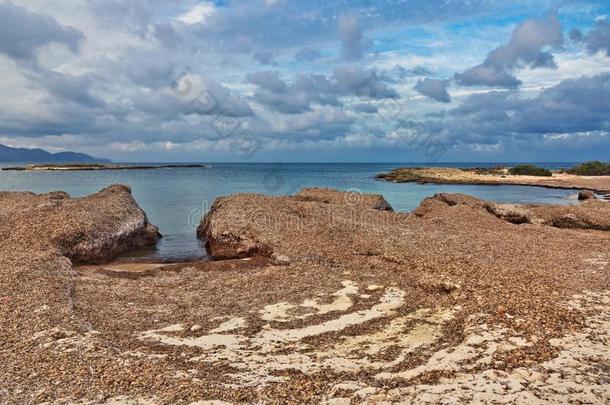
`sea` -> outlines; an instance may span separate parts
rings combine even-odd
[[[535,203],[568,204],[577,203],[576,191],[523,186],[441,185],[430,184],[394,183],[376,180],[375,175],[400,167],[432,166],[424,163],[203,163],[203,167],[168,168],[153,170],[61,171],[0,171],[0,191],[31,191],[37,193],[64,191],[75,197],[86,196],[112,184],[121,183],[131,186],[133,196],[153,224],[158,226],[163,237],[156,246],[129,253],[119,259],[125,261],[155,261],[166,262],[200,260],[206,257],[205,248],[195,235],[195,231],[203,215],[207,213],[216,198],[236,193],[260,193],[270,195],[286,195],[293,194],[306,187],[328,187],[346,191],[382,194],[396,211],[408,212],[416,208],[423,199],[440,192],[463,193],[484,199],[505,203]],[[467,163],[435,163],[434,166],[457,167],[481,167],[510,166],[515,164],[508,162]],[[573,167],[574,162],[534,163],[549,169]],[[15,163],[5,164],[0,163],[0,167],[15,166]],[[167,163],[144,163],[154,165]]]

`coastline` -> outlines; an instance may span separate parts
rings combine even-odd
[[[0,280],[0,360],[7,371],[0,376],[0,400],[8,402],[76,402],[104,398],[124,403],[191,402],[205,400],[236,402],[272,402],[289,397],[298,402],[341,403],[355,397],[364,402],[403,401],[424,396],[434,403],[450,396],[460,402],[521,400],[544,398],[550,401],[606,402],[610,397],[603,366],[610,360],[603,340],[610,337],[610,205],[593,199],[574,206],[497,204],[460,194],[441,194],[425,199],[413,213],[394,212],[382,196],[317,188],[279,197],[245,193],[218,198],[196,232],[215,260],[186,263],[117,263],[112,261],[127,245],[146,246],[159,237],[125,186],[115,185],[91,196],[70,199],[65,193],[38,194],[14,192],[0,193],[1,232],[9,236],[0,247],[3,276]],[[577,363],[582,367],[565,368],[565,361]]]
[[[399,183],[419,183],[475,185],[506,185],[529,186],[569,190],[590,190],[600,195],[603,199],[610,200],[610,176],[582,176],[563,173],[553,172],[552,177],[500,174],[477,174],[474,169],[427,167],[418,167],[416,168],[397,168],[387,173],[377,174],[376,179],[384,181]]]

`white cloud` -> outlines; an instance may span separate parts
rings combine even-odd
[[[176,16],[176,20],[189,25],[201,23],[204,23],[206,19],[215,12],[215,7],[213,3],[209,2],[205,2],[195,6],[187,12],[177,17]]]

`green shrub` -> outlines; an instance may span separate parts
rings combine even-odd
[[[600,161],[590,161],[585,163],[578,165],[568,170],[568,173],[578,175],[591,176],[595,176],[610,175],[610,163],[604,163]]]
[[[552,176],[552,172],[548,170],[534,165],[528,164],[524,164],[513,167],[508,170],[508,173],[512,175],[519,175],[540,176],[548,177]]]

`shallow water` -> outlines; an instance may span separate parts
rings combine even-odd
[[[522,186],[484,186],[417,184],[408,183],[398,184],[374,180],[375,175],[399,167],[409,165],[402,163],[339,163],[335,164],[321,163],[260,164],[252,163],[213,163],[201,168],[177,168],[153,170],[41,172],[26,172],[0,171],[0,191],[32,191],[38,193],[62,190],[76,197],[95,192],[111,184],[122,183],[130,186],[134,197],[147,214],[151,222],[158,226],[164,237],[156,247],[130,253],[129,257],[135,259],[170,261],[195,259],[205,257],[205,250],[195,236],[195,231],[200,220],[217,197],[240,192],[254,192],[275,195],[292,194],[305,187],[330,187],[338,189],[382,194],[396,211],[410,211],[417,207],[422,199],[440,192],[461,192],[485,199],[509,203],[544,203],[563,204],[576,202],[575,191]],[[444,165],[453,167],[494,166],[499,164],[464,163]],[[569,167],[572,163],[544,164],[548,168]]]

